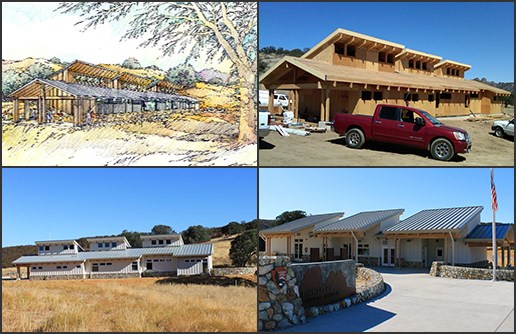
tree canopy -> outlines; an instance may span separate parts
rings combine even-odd
[[[157,235],[158,234],[176,234],[175,230],[173,229],[169,226],[160,224],[161,225],[155,225],[151,230],[151,234]]]
[[[204,242],[209,241],[211,238],[210,231],[201,225],[195,225],[187,228],[182,234],[183,240],[185,244],[188,244]]]
[[[231,242],[230,255],[231,260],[233,265],[238,267],[242,267],[252,263],[253,257],[257,256],[256,255],[257,249],[257,231],[254,229],[246,231],[238,236]]]
[[[288,222],[303,218],[307,216],[306,212],[301,210],[295,210],[293,211],[286,211],[282,213],[276,217],[276,225],[280,225]]]

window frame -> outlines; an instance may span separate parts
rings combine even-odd
[[[361,94],[361,98],[363,101],[367,101],[372,100],[372,91],[364,90],[362,90]]]

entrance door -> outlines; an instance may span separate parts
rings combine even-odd
[[[334,256],[334,249],[332,248],[326,248],[326,260],[329,261],[333,261],[335,259]]]
[[[294,258],[297,259],[301,259],[303,254],[303,239],[295,239],[294,244]]]
[[[320,248],[310,248],[310,261],[313,262],[318,262],[320,260],[319,249]]]
[[[394,266],[395,256],[395,249],[388,246],[384,246],[383,248],[382,246],[382,266]]]

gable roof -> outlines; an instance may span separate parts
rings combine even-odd
[[[86,260],[136,259],[141,256],[150,255],[167,255],[180,257],[197,256],[207,256],[213,254],[213,244],[209,243],[207,244],[190,244],[181,246],[171,247],[145,248],[133,248],[125,250],[110,251],[81,252],[76,254],[58,255],[32,256],[23,256],[14,261],[13,264],[25,264],[48,263],[73,262],[82,262]]]
[[[128,248],[129,247],[132,247],[131,246],[127,239],[123,236],[114,236],[112,237],[104,237],[86,238],[87,242],[91,243],[102,242],[106,242],[115,240],[116,241],[120,241],[126,244]]]
[[[316,228],[336,221],[344,215],[344,212],[338,212],[336,213],[322,214],[309,216],[299,219],[277,226],[266,229],[260,231],[260,233],[266,234],[281,233],[293,233],[306,228],[312,227]]]
[[[491,242],[492,240],[492,223],[483,223],[476,226],[466,237],[464,241],[467,242],[476,242],[474,241],[482,242],[486,241]],[[508,237],[510,241],[514,241],[513,233],[514,225],[512,224],[508,224],[496,223],[495,230],[496,240],[500,241]]]
[[[393,209],[389,210],[379,210],[375,211],[361,212],[351,216],[344,218],[333,223],[315,228],[313,232],[322,232],[345,231],[362,230],[366,230],[377,224],[378,224],[385,220],[395,216],[400,215],[404,212],[404,209]]]
[[[475,217],[482,212],[483,208],[482,206],[473,206],[469,207],[444,208],[438,209],[430,209],[421,211],[411,216],[399,223],[390,227],[384,231],[385,234],[402,233],[421,233],[442,232],[446,232],[454,230],[459,230]]]
[[[266,83],[268,77],[274,72],[283,68],[289,64],[293,65],[324,81],[331,81],[349,83],[366,84],[374,86],[378,85],[408,88],[426,89],[440,91],[445,91],[458,90],[470,92],[478,92],[482,90],[490,91],[496,94],[505,95],[510,95],[510,92],[493,87],[476,81],[457,78],[434,76],[424,76],[413,73],[405,72],[389,72],[375,71],[349,66],[334,65],[326,62],[309,59],[288,56],[281,59],[260,77],[260,83]]]
[[[72,239],[68,239],[66,240],[54,240],[40,241],[36,241],[35,243],[37,246],[42,245],[62,245],[73,244],[77,246],[79,250],[84,250],[81,246],[76,240]]]

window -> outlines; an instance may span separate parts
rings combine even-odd
[[[117,243],[116,242],[112,242],[111,245],[112,248],[117,247]]]
[[[369,244],[365,244],[360,242],[358,244],[358,255],[369,256]]]
[[[301,258],[302,258],[303,252],[303,239],[295,239],[294,242],[294,258],[298,259]]]
[[[470,98],[469,95],[465,94],[465,100],[464,104],[465,102],[465,107],[469,107]]]
[[[81,268],[81,265],[76,265],[76,268]]]
[[[148,270],[152,270],[153,268],[153,263],[148,261],[146,264],[146,269]]]
[[[433,102],[434,100],[434,94],[428,94],[428,100],[429,102]]]
[[[411,58],[411,60],[409,60],[408,65],[409,68],[414,68],[414,62]]]
[[[61,266],[57,266],[57,269],[61,269]]]
[[[167,239],[166,242],[166,244],[171,244],[171,239]]]
[[[345,45],[341,43],[335,43],[334,46],[336,55],[337,54],[345,55],[343,54],[345,54],[344,50],[345,52]]]
[[[387,54],[387,63],[392,64],[394,64],[394,54]]]
[[[40,270],[42,270],[44,268],[40,266],[40,267],[37,268]]]
[[[378,61],[381,62],[386,62],[386,53],[384,52],[379,52],[378,55]]]
[[[44,250],[47,251],[51,250],[50,249],[50,246],[44,246]]]
[[[479,96],[479,94],[477,93],[471,93],[470,96],[472,98],[478,98]]]
[[[133,271],[137,271],[138,269],[138,263],[136,262],[132,262],[132,269]]]
[[[165,259],[160,259],[160,262],[165,262]]]
[[[347,56],[355,57],[356,55],[356,49],[354,45],[348,45],[347,48]]]
[[[68,250],[68,245],[63,245],[63,250]]]
[[[437,257],[442,257],[443,255],[443,249],[437,249],[437,255],[436,253]]]
[[[411,97],[412,101],[418,101],[419,99],[419,94],[415,93],[411,94]]]
[[[382,107],[381,111],[380,112],[379,118],[390,120],[399,120],[399,109],[394,107]]]
[[[103,246],[103,244],[102,243],[98,243],[98,248],[102,248]]]
[[[32,267],[33,270],[36,270],[38,268],[36,267]]]
[[[422,64],[422,69],[426,71],[427,69],[427,64],[428,63],[424,62]]]
[[[410,101],[411,99],[411,93],[404,93],[404,101]]]
[[[401,111],[401,120],[404,122],[410,123],[414,123],[414,114],[411,110],[403,109]]]
[[[151,240],[151,244],[154,245],[156,245],[156,240]]]
[[[375,101],[382,100],[383,100],[383,92],[381,92],[375,91],[373,94],[373,98]]]
[[[98,263],[93,263],[92,266],[92,272],[97,272],[99,271],[99,267]]]
[[[67,266],[62,266],[63,269],[67,269]]]
[[[451,99],[451,93],[441,93],[440,95],[440,99],[449,100]]]
[[[448,75],[452,74],[450,73],[450,69],[448,68],[447,68],[446,73]]]
[[[44,247],[43,246],[39,246],[39,251],[43,251],[44,249]]]
[[[69,249],[71,250],[75,250],[75,245],[73,244],[71,245],[69,245]]]
[[[158,243],[159,245],[163,245],[164,244],[164,240],[159,240]]]
[[[416,67],[417,69],[421,69],[421,62],[420,61],[416,61]]]
[[[183,262],[187,263],[185,262],[189,263],[190,261],[191,260],[187,259]]]
[[[106,263],[107,266],[111,266],[113,264],[111,263]]]
[[[166,259],[166,262],[171,262],[171,259]]]
[[[110,247],[110,243],[108,242],[107,241],[104,245],[104,247],[109,248]]]
[[[362,91],[362,95],[361,96],[362,100],[371,100],[372,95],[371,91]]]
[[[159,259],[153,259],[153,262],[159,262]]]

